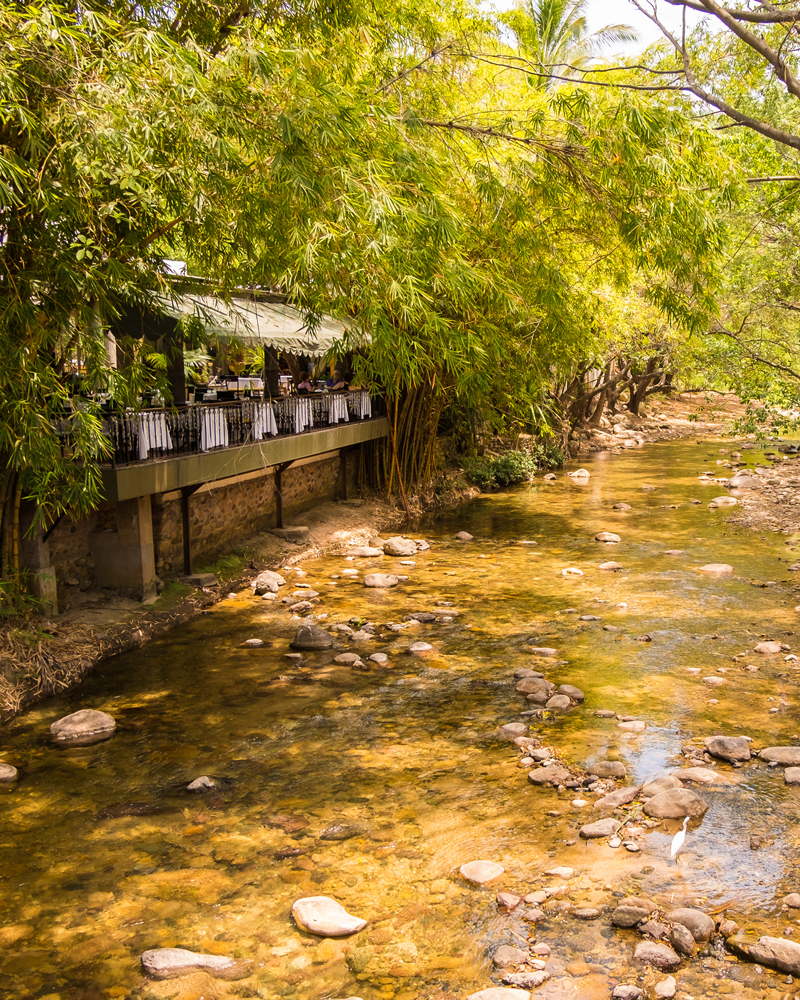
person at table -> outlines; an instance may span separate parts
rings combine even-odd
[[[297,390],[298,394],[306,394],[312,391],[313,387],[310,381],[310,376],[308,371],[303,371],[300,375],[300,381],[297,386]]]
[[[332,378],[326,381],[326,387],[332,391],[347,390],[348,384],[343,375],[339,370],[336,370]]]

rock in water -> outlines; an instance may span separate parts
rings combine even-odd
[[[601,761],[587,766],[587,773],[602,778],[624,778],[627,773],[625,765],[618,761]]]
[[[700,784],[727,783],[727,780],[717,772],[709,768],[699,767],[689,767],[678,770],[674,775],[682,782],[692,782]]]
[[[793,785],[800,785],[800,767],[788,767],[784,772],[784,780],[786,784]]]
[[[708,803],[693,791],[683,788],[675,788],[659,792],[647,801],[644,806],[644,812],[649,816],[656,818],[670,818],[699,817],[704,815],[708,808]]]
[[[633,786],[617,790],[602,797],[595,802],[593,808],[608,811],[612,811],[620,806],[628,804],[634,800],[641,790],[640,786]]]
[[[609,561],[598,565],[598,569],[605,571],[618,571],[623,568],[622,564],[614,561]]]
[[[501,945],[497,949],[492,957],[493,964],[499,968],[505,968],[511,966],[525,964],[529,958],[529,952],[513,946],[505,945]]]
[[[704,744],[707,751],[710,755],[734,762],[739,762],[749,760],[751,756],[750,741],[743,737],[734,737],[714,736],[705,739]]]
[[[629,928],[635,926],[648,918],[650,914],[658,910],[655,901],[639,897],[626,897],[614,910],[611,917],[612,924],[618,927]]]
[[[185,975],[194,970],[200,970],[221,978],[236,978],[231,974],[239,970],[240,978],[250,973],[249,963],[238,963],[234,958],[190,952],[189,950],[174,948],[163,948],[145,951],[141,956],[141,964],[147,973],[157,979],[170,979]]]
[[[774,762],[780,765],[800,766],[800,747],[788,746],[765,747],[760,753],[761,759],[770,762]]]
[[[383,556],[383,549],[371,546],[355,546],[344,551],[345,557],[362,558]]]
[[[295,921],[300,928],[314,934],[325,937],[343,937],[359,932],[367,925],[367,921],[349,914],[340,903],[330,897],[316,896],[297,899],[293,905],[291,912]]]
[[[258,574],[252,585],[255,595],[262,595],[268,592],[277,593],[279,587],[285,585],[286,581],[281,575],[273,571],[266,570]]]
[[[583,703],[585,697],[583,691],[572,685],[568,684],[561,684],[558,689],[559,694],[567,696],[571,702],[578,704]]]
[[[408,652],[414,655],[430,651],[434,647],[430,644],[422,641],[419,641],[409,645]]]
[[[462,865],[459,870],[461,875],[470,882],[481,885],[498,877],[504,873],[504,868],[498,864],[494,862],[486,860],[478,860]]]
[[[387,589],[398,585],[400,581],[397,575],[391,574],[374,573],[370,574],[366,574],[364,578],[364,585],[369,588]]]
[[[532,655],[542,657],[553,657],[557,655],[558,650],[551,647],[542,647],[532,646],[527,649]]]
[[[499,727],[498,733],[501,737],[514,740],[516,737],[524,735],[528,730],[528,726],[523,723],[509,723]]]
[[[763,936],[756,943],[747,942],[734,938],[728,939],[728,945],[735,951],[753,961],[773,969],[796,976],[800,974],[800,944],[786,939]]]
[[[779,641],[771,640],[759,642],[754,648],[754,652],[766,655],[780,653],[782,650],[782,645]]]
[[[385,554],[398,557],[405,557],[414,555],[418,552],[416,542],[410,539],[400,536],[395,536],[390,538],[384,543],[383,550]]]
[[[669,976],[655,985],[654,991],[657,1000],[672,1000],[677,991],[677,983],[674,976]]]
[[[713,919],[701,910],[689,907],[681,907],[667,913],[666,918],[670,923],[683,925],[691,934],[695,941],[703,943],[710,940],[715,930],[715,923]]]
[[[218,783],[207,775],[203,775],[193,780],[187,787],[187,790],[193,792],[201,792],[208,789],[216,788]]]
[[[567,711],[571,706],[571,702],[568,696],[561,694],[556,694],[549,699],[546,703],[546,708],[547,708],[553,711]]]
[[[465,1000],[530,1000],[531,994],[529,989],[522,989],[499,987],[492,987],[469,995]]]
[[[603,531],[596,534],[595,540],[605,543],[614,544],[621,542],[621,538],[618,534],[610,532]]]
[[[567,473],[567,475],[574,479],[590,479],[590,473],[586,469],[580,468],[580,469],[573,471]]]
[[[636,947],[634,954],[634,961],[650,965],[659,969],[671,969],[677,967],[680,963],[680,957],[667,945],[654,942],[642,941]]]
[[[674,949],[679,953],[688,956],[694,956],[697,950],[697,945],[693,936],[689,930],[683,924],[676,924],[669,930],[669,940]]]
[[[639,1000],[643,995],[642,990],[633,985],[621,984],[616,986],[612,992],[612,1000]]]
[[[322,650],[331,648],[333,645],[333,637],[327,632],[317,626],[309,624],[305,624],[298,628],[294,639],[289,647],[296,650]]]
[[[533,785],[545,785],[549,784],[556,785],[564,784],[568,780],[572,778],[571,773],[564,767],[560,765],[549,765],[533,771],[529,772],[528,779]]]
[[[641,792],[642,798],[651,798],[657,794],[666,790],[676,788],[683,788],[682,782],[675,776],[670,774],[666,774],[658,777],[647,783],[642,787]]]
[[[723,576],[733,574],[733,567],[728,564],[719,564],[713,563],[699,567],[699,571],[714,576]]]
[[[0,782],[11,782],[17,779],[18,775],[18,770],[13,766],[5,762],[0,762]]]
[[[719,497],[713,498],[709,505],[710,508],[735,506],[738,502],[735,498],[727,496]]]
[[[464,541],[472,541],[474,537],[473,535],[465,531],[459,531],[455,536],[457,540]]]
[[[55,741],[73,744],[88,744],[108,738],[115,730],[116,723],[112,716],[99,710],[83,709],[59,719],[50,726],[50,733]]]
[[[614,505],[612,509],[617,510],[626,511],[632,509],[631,505],[621,502]]]
[[[580,830],[580,837],[584,839],[596,839],[611,836],[619,829],[622,824],[618,821],[612,818],[606,818],[583,826]]]

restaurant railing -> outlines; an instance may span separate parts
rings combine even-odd
[[[194,403],[173,411],[165,409],[145,409],[120,415],[110,413],[104,420],[104,430],[112,449],[111,465],[117,466],[239,446],[307,432],[348,422],[365,420],[382,415],[384,409],[381,400],[372,399],[366,390],[299,395],[269,400],[254,398],[226,402]]]

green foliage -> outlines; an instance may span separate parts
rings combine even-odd
[[[544,448],[538,444],[533,453],[515,450],[507,451],[498,457],[489,459],[477,458],[466,459],[463,463],[463,468],[469,479],[483,490],[511,485],[530,480],[536,471],[544,465],[548,466]],[[551,451],[551,461],[553,456]]]

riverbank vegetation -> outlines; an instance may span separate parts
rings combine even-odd
[[[104,332],[128,310],[152,305],[151,293],[165,290],[164,259],[184,259],[224,296],[235,286],[269,287],[309,312],[349,316],[372,337],[357,374],[388,398],[392,435],[372,456],[373,486],[406,494],[425,484],[436,471],[436,431],[443,425],[465,454],[479,450],[480,434],[527,433],[565,446],[576,429],[624,406],[636,414],[649,398],[681,388],[734,390],[750,403],[748,428],[792,410],[798,401],[797,137],[796,2],[751,15],[721,13],[711,2],[688,5],[710,11],[708,23],[630,60],[603,61],[604,44],[631,36],[623,24],[589,37],[580,2],[530,0],[500,17],[465,0],[307,5],[92,4],[0,3],[0,308],[4,363],[0,376],[0,576],[7,580],[19,570],[19,499],[34,498],[42,521],[93,508],[100,496],[97,465],[107,451],[98,416],[91,406],[72,411],[68,454],[54,429],[73,390],[65,374],[69,357],[79,352],[91,383],[111,389],[121,404],[133,404],[147,382],[166,375],[146,362],[141,341],[119,337],[125,368],[111,367]],[[187,346],[200,347],[199,330],[185,330]]]

